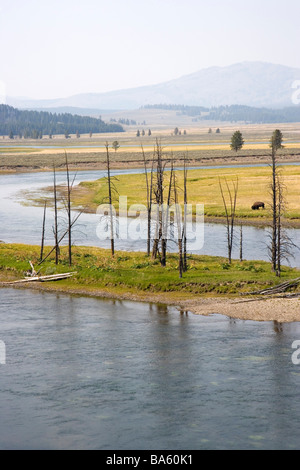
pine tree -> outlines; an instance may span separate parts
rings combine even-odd
[[[231,149],[236,151],[237,152],[243,147],[244,143],[243,137],[241,132],[240,131],[236,131],[233,135],[231,139]]]
[[[112,144],[112,148],[116,151],[115,152],[120,148],[120,145],[118,141],[114,141]]]
[[[277,129],[273,133],[271,139],[270,148],[271,146],[272,150],[276,152],[278,150],[282,148],[283,148],[282,141],[283,143],[283,135],[281,131]]]

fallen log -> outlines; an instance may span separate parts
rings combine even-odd
[[[56,281],[69,278],[73,276],[77,272],[73,272],[69,273],[64,273],[52,275],[37,276],[27,277],[19,280],[6,282],[2,282],[1,284],[11,285],[16,284],[24,283],[37,282],[41,282]]]
[[[285,292],[290,288],[297,286],[300,282],[300,278],[299,278],[289,281],[285,281],[285,282],[279,285],[258,291],[247,293],[243,293],[240,295],[271,295],[280,294]]]

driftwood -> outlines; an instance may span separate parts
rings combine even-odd
[[[23,283],[38,282],[56,281],[69,278],[73,276],[75,274],[77,274],[77,272],[72,272],[55,274],[51,275],[39,275],[40,271],[36,271],[32,262],[33,261],[29,261],[29,263],[31,267],[31,271],[27,271],[24,278],[16,281],[1,282],[1,285],[10,285]]]
[[[71,272],[69,273],[64,273],[51,275],[37,276],[32,276],[28,277],[18,280],[14,281],[4,282],[2,284],[12,285],[13,284],[27,283],[34,282],[39,282],[56,281],[69,278],[73,276],[77,272]]]
[[[297,286],[300,282],[300,278],[295,279],[290,281],[287,281],[279,285],[259,291],[247,293],[243,293],[242,295],[270,295],[281,294],[285,292],[290,288]],[[290,294],[294,296],[300,295],[300,294]]]

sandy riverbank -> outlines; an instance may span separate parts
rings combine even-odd
[[[189,310],[198,315],[202,315],[221,314],[229,317],[243,320],[264,321],[276,321],[280,323],[296,322],[300,322],[300,298],[276,298],[243,300],[223,299],[214,298],[210,299],[204,299],[197,302],[192,301],[189,306]]]
[[[139,294],[127,292],[121,293],[115,293],[108,290],[103,290],[84,288],[72,288],[60,287],[58,283],[32,283],[25,285],[14,285],[0,282],[0,287],[27,288],[42,291],[80,296],[94,297],[104,299],[162,304],[175,307],[182,312],[189,312],[193,314],[207,316],[217,314],[226,316],[231,318],[243,320],[264,322],[269,321],[275,321],[279,323],[283,323],[300,322],[300,298],[253,298],[249,299],[218,297],[200,297],[189,300],[185,298],[172,298],[172,295],[165,293],[149,294],[142,292]]]

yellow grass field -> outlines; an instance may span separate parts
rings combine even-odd
[[[188,170],[188,202],[194,206],[203,203],[205,207],[205,216],[210,217],[224,217],[225,213],[220,190],[219,179],[222,183],[225,195],[226,195],[225,179],[231,189],[233,182],[238,181],[237,216],[242,218],[249,219],[257,218],[266,219],[271,216],[267,206],[270,201],[269,186],[271,179],[271,169],[267,167],[241,167],[239,168],[223,168]],[[286,218],[290,220],[300,219],[300,166],[293,165],[281,166],[280,170],[285,188],[286,204]],[[74,205],[87,205],[91,210],[95,210],[98,205],[103,203],[107,195],[107,184],[105,178],[94,182],[81,183],[74,193]],[[145,175],[125,175],[119,177],[115,184],[119,195],[128,197],[128,206],[138,203],[146,204]],[[263,201],[266,205],[266,210],[254,211],[250,208],[255,201]],[[183,171],[177,171],[177,179],[179,188],[183,188]],[[165,172],[165,184],[167,186],[169,173]],[[179,191],[180,202],[182,203],[183,192]],[[118,199],[116,195],[115,205],[118,209]]]

